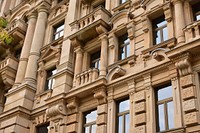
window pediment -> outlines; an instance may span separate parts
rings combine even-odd
[[[51,59],[56,57],[57,58],[61,57],[60,56],[61,46],[49,46],[46,50],[41,52],[41,56],[39,60],[40,61],[46,61],[44,62],[51,60]]]

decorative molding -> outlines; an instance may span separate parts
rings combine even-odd
[[[47,109],[46,112],[47,116],[51,118],[52,117],[54,117],[58,115],[66,115],[66,111],[65,106],[63,103],[59,103],[59,104],[53,106]]]
[[[72,112],[70,113],[74,113],[78,111],[78,107],[79,103],[78,102],[78,98],[77,97],[73,97],[67,100],[67,108]]]
[[[106,99],[106,90],[105,86],[101,86],[103,87],[100,87],[96,89],[93,90],[94,95],[94,99],[95,97],[98,101],[99,105],[104,104],[105,104],[107,100]]]
[[[188,58],[181,60],[175,63],[175,65],[178,70],[180,76],[184,76],[192,73],[191,63],[190,62]]]
[[[126,70],[121,67],[121,66],[118,65],[114,67],[108,72],[106,79],[107,78],[108,81],[111,81],[125,75],[126,74]]]

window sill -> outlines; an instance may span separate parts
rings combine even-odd
[[[121,4],[113,9],[112,10],[113,12],[117,12],[122,10],[127,9],[131,6],[131,1],[129,0],[127,1],[122,4]]]
[[[42,47],[41,51],[42,51],[48,47],[51,46],[55,46],[61,44],[62,44],[63,40],[63,36],[59,38],[55,40],[54,40],[48,44]]]
[[[152,51],[159,48],[164,48],[165,47],[170,48],[174,47],[176,43],[176,39],[174,38],[170,38],[172,39],[168,39],[168,40],[158,44],[154,45],[153,46],[142,51],[142,54],[145,55],[149,53],[151,53],[151,51]]]
[[[122,60],[119,60],[112,64],[108,66],[108,70],[109,70],[115,66],[118,65],[123,66],[121,65],[129,64],[129,61],[134,60],[135,60],[135,55],[132,55]]]
[[[173,128],[173,129],[162,131],[156,133],[185,133],[185,129],[183,128]]]

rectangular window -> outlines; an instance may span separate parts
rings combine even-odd
[[[47,71],[46,81],[45,90],[49,90],[54,88],[53,87],[55,82],[54,76],[56,73],[56,68],[54,68]]]
[[[120,0],[119,3],[122,4],[126,2],[128,0]]]
[[[160,16],[162,17],[159,17],[155,19],[152,21],[153,35],[153,41],[154,45],[161,43],[167,40],[168,40],[168,35],[167,22],[164,17],[165,16]]]
[[[194,21],[196,21],[200,20],[200,2],[198,3],[197,3],[194,5],[192,7],[194,19]]]
[[[167,84],[167,85],[156,88],[156,99],[157,111],[156,109],[157,115],[157,130],[158,132],[168,130],[174,128],[174,109],[172,93],[172,88],[171,84]]]
[[[62,23],[56,26],[54,26],[54,36],[53,40],[56,40],[64,35],[64,23]]]
[[[48,124],[44,124],[36,127],[36,133],[48,133],[48,129],[49,123]]]
[[[130,57],[130,41],[128,37],[128,34],[125,34],[123,35],[119,37],[118,36],[119,48],[119,60],[122,60],[128,57],[129,55]]]
[[[84,124],[83,126],[84,130],[83,128],[84,133],[96,133],[96,124],[97,114],[97,110],[94,110],[84,113],[84,122],[83,120]]]
[[[96,52],[92,54],[91,55],[91,61],[90,66],[91,68],[95,68],[100,69],[100,55],[101,51],[97,51],[99,52]]]
[[[117,132],[115,133],[129,133],[130,123],[130,116],[129,112],[130,108],[130,103],[129,99],[124,100],[120,101],[117,103],[117,129],[116,127]]]

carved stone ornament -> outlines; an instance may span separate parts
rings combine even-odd
[[[66,101],[68,101],[67,108],[73,111],[73,110],[76,111],[78,107],[78,99],[75,97],[72,98],[68,100]]]
[[[51,107],[46,110],[46,113],[48,117],[52,117],[62,114],[60,115],[65,115],[66,114],[66,110],[64,105],[62,104],[59,104],[55,105]]]
[[[100,88],[93,90],[94,94],[94,98],[96,98],[97,99],[99,104],[103,104],[106,103],[106,92],[105,87],[100,87]]]
[[[111,81],[125,75],[126,71],[125,69],[121,68],[121,66],[116,66],[110,70],[107,75],[108,82],[109,81]]]
[[[184,59],[180,61],[175,64],[176,68],[177,68],[180,75],[180,76],[184,76],[192,73],[191,65],[189,59]]]

